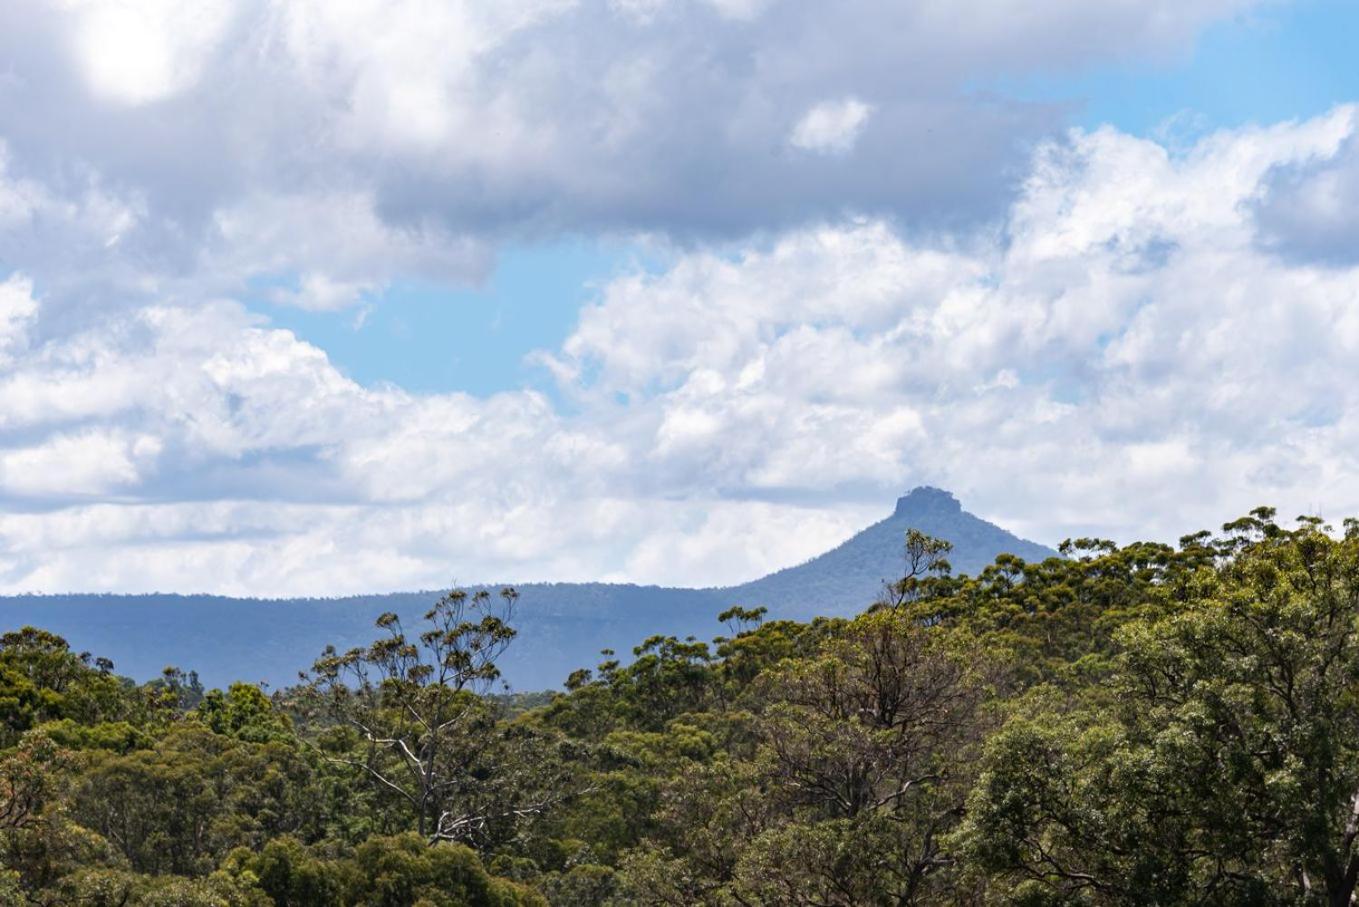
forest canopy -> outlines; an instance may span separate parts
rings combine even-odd
[[[723,611],[712,641],[657,635],[571,674],[557,693],[498,694],[496,660],[514,641],[515,594],[453,591],[433,602],[419,626],[384,615],[366,647],[322,651],[293,687],[269,692],[245,683],[206,691],[193,672],[170,668],[149,684],[118,676],[115,665],[30,626],[0,638],[0,904],[384,906],[453,905],[1352,904],[1359,870],[1359,523],[1303,518],[1285,525],[1264,507],[1214,533],[1187,534],[1177,545],[1075,539],[1042,563],[1003,555],[976,576],[953,576],[946,543],[912,532],[903,539],[902,577],[853,619],[769,620],[757,601]]]

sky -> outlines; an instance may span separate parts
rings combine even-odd
[[[703,586],[743,581],[813,556],[890,511],[895,497],[922,483],[951,489],[967,509],[1044,544],[1079,535],[1171,541],[1264,504],[1338,521],[1359,512],[1359,74],[1351,59],[1359,5],[1347,0],[435,0],[0,0],[0,593],[84,591],[334,595],[485,582],[586,579]]]

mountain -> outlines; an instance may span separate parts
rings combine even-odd
[[[955,574],[977,574],[1001,553],[1011,553],[1031,562],[1057,556],[1054,550],[1020,538],[965,511],[952,493],[929,487],[919,487],[898,500],[893,515],[865,529],[837,547],[802,564],[724,591],[743,603],[766,604],[783,616],[806,618],[819,614],[840,615],[856,613],[877,597],[886,581],[899,579],[904,570],[904,536],[912,528],[954,544],[949,559]]]
[[[1037,561],[1058,555],[1050,549],[1022,539],[963,510],[949,492],[921,486],[898,500],[893,514],[818,557],[742,585],[694,589],[620,584],[537,583],[522,585],[515,618],[520,634],[501,662],[506,678],[518,690],[557,687],[574,668],[593,665],[604,647],[626,654],[646,637],[657,634],[710,638],[722,630],[715,615],[732,604],[768,606],[772,618],[854,614],[872,603],[886,582],[902,575],[904,534],[912,528],[954,543],[950,560],[956,573],[977,573],[1002,552]],[[198,671],[206,685],[223,685],[234,680],[258,681],[277,686],[291,684],[329,642],[341,650],[372,640],[373,622],[382,612],[395,611],[413,627],[438,592],[409,592],[336,598],[248,599],[201,595],[121,595],[75,594],[0,597],[0,621],[6,629],[30,624],[60,633],[76,648],[112,658],[119,672],[141,680],[154,676],[167,664]]]

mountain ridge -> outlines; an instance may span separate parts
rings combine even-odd
[[[528,583],[520,585],[516,621],[521,633],[501,661],[507,679],[517,690],[557,687],[574,668],[593,665],[601,648],[625,652],[655,633],[709,639],[720,629],[715,614],[734,604],[767,607],[772,618],[807,619],[815,615],[846,616],[869,606],[887,582],[901,575],[904,532],[912,528],[954,543],[950,559],[956,573],[976,574],[1003,551],[1032,561],[1058,555],[1053,550],[1018,537],[966,511],[950,492],[922,485],[898,499],[892,514],[818,556],[735,586],[694,588],[602,583]],[[31,623],[67,637],[71,644],[112,658],[120,672],[144,680],[168,664],[196,670],[209,686],[245,678],[277,686],[293,682],[329,642],[342,650],[372,639],[372,622],[384,611],[396,611],[405,621],[417,621],[438,590],[324,598],[248,598],[188,594],[123,595],[104,593],[0,596],[0,615],[9,628]]]

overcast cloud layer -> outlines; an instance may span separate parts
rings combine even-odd
[[[967,93],[986,78],[1125,55],[1183,54],[1204,24],[1250,5],[1219,0],[1022,4],[802,2],[795,0],[619,0],[603,2],[0,5],[0,195],[0,590],[171,590],[286,595],[429,587],[456,580],[621,579],[701,585],[746,579],[812,555],[890,509],[892,496],[925,481],[955,490],[967,507],[1045,543],[1073,534],[1174,537],[1264,503],[1336,517],[1359,512],[1359,390],[1342,380],[1359,360],[1359,262],[1354,261],[1359,112],[1343,106],[1318,119],[1215,133],[1176,151],[1112,130],[1065,132],[1060,110]],[[280,302],[328,311],[376,300],[392,280],[475,281],[508,239],[566,232],[648,237],[670,247],[664,267],[609,279],[561,347],[536,352],[555,393],[511,389],[487,398],[359,386],[318,350],[249,311],[243,288],[267,284]]]

